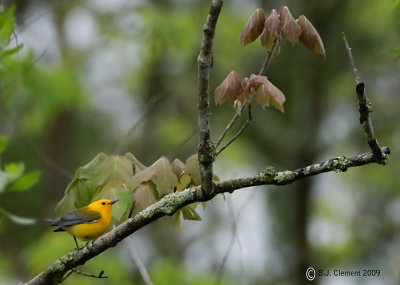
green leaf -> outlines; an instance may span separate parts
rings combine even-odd
[[[135,171],[133,172],[137,173],[136,172],[144,170],[147,167],[141,163],[132,153],[127,153],[123,156],[127,159],[132,162],[133,165],[132,165]]]
[[[180,227],[181,223],[181,217],[182,213],[181,209],[179,209],[171,216],[165,216],[163,219],[167,221],[167,222],[173,226],[178,227]]]
[[[118,201],[113,207],[112,214],[113,220],[112,224],[119,224],[128,218],[128,217],[133,205],[133,198],[131,194],[127,192],[120,192],[118,197]]]
[[[3,135],[1,135],[0,138],[0,154],[2,154],[6,148],[8,143],[8,139],[7,136]]]
[[[176,192],[180,192],[184,190],[185,188],[190,186],[191,184],[191,176],[189,174],[185,174],[180,178],[179,183],[176,188]]]
[[[195,210],[196,206],[197,208],[198,203],[194,203],[184,207],[180,210],[182,210],[182,215],[185,220],[195,220],[200,221],[201,219],[201,218],[197,213]]]
[[[15,11],[15,5],[13,5],[5,12],[0,14],[0,48],[2,48],[6,47],[9,43],[10,37],[15,27],[15,19],[14,15]]]
[[[142,208],[138,210],[142,210],[153,204],[158,201],[157,200],[157,192],[153,183],[149,182],[144,182],[146,183],[143,183],[138,187],[133,195],[135,202]]]
[[[122,181],[129,181],[133,174],[133,170],[132,161],[128,160],[126,157],[113,155],[108,156],[103,153],[101,153],[93,160],[88,164],[82,167],[79,178],[82,179],[90,179],[93,186],[102,186],[115,179],[118,179]]]
[[[15,215],[12,214],[5,210],[1,208],[0,209],[0,216],[4,216],[8,218],[13,222],[20,225],[31,225],[37,222],[36,221],[36,220],[32,218],[23,217]]]
[[[195,154],[191,156],[186,160],[185,169],[184,168],[185,173],[190,175],[194,184],[196,185],[200,185],[201,183],[201,179],[200,175],[199,164],[197,156],[197,154]]]
[[[20,44],[15,47],[8,49],[4,50],[1,54],[1,59],[3,59],[9,56],[19,52],[23,47],[23,44]]]
[[[160,158],[148,168],[155,170],[155,175],[150,179],[156,186],[157,191],[160,197],[173,192],[175,188],[178,184],[178,180],[172,169],[170,161],[165,157]]]
[[[5,165],[4,170],[7,173],[8,177],[8,183],[12,182],[13,181],[22,175],[25,169],[25,167],[24,163],[20,162],[19,163],[13,162],[12,162]]]
[[[133,155],[129,153],[124,156],[113,155],[109,156],[103,153],[100,153],[88,163],[80,168],[75,172],[73,180],[67,186],[64,196],[57,206],[56,211],[57,215],[63,215],[78,208],[85,206],[98,199],[106,197],[114,199],[120,199],[119,194],[127,192],[131,195],[135,188],[140,185],[142,181],[135,185],[132,180],[134,176],[133,174],[145,168]],[[110,197],[106,195],[114,195],[116,196]],[[118,205],[116,208],[123,207]],[[122,191],[116,189],[123,189]],[[117,203],[121,205],[124,203]],[[128,207],[126,204],[124,208]]]
[[[156,173],[154,169],[150,168],[145,168],[145,169],[135,174],[130,180],[132,185],[133,189],[135,189],[140,186],[143,182],[146,182],[150,180]]]
[[[119,180],[113,180],[107,184],[102,188],[92,197],[92,201],[94,201],[105,198],[107,199],[114,200],[119,199],[118,203],[114,204],[112,212],[113,220],[114,218],[114,223],[119,223],[123,221],[128,215],[132,205],[132,196],[130,190],[126,187],[125,183]]]
[[[81,207],[88,205],[91,201],[93,193],[96,189],[91,187],[90,180],[84,179],[79,179],[80,169],[78,169],[75,174],[73,180],[68,184],[63,197],[57,205],[55,211],[58,216],[62,216],[69,212]]]
[[[170,217],[166,217],[168,222],[172,223],[175,227],[180,227],[181,223],[181,217],[186,220],[193,220],[200,221],[201,217],[199,216],[195,210],[195,209],[199,203],[194,203],[189,205],[188,205],[178,210]]]
[[[19,177],[11,186],[11,190],[18,191],[24,191],[30,188],[38,182],[40,178],[41,174],[41,172],[39,171],[31,171]]]

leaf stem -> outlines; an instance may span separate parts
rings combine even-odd
[[[264,62],[260,70],[258,75],[263,75],[268,65],[273,53],[278,41],[278,37],[277,39],[276,37],[270,50],[268,50],[267,57],[266,57]]]
[[[251,110],[251,105],[253,97],[252,95],[241,107],[239,112],[236,112],[231,120],[220,136],[215,144],[215,148],[218,148],[224,138],[228,132],[233,126],[246,106],[248,106],[248,118],[238,132],[222,147],[216,151],[216,157],[233,142],[243,133],[250,123],[252,119]],[[258,74],[260,76],[264,73],[268,65],[278,42],[278,38],[276,38],[271,48],[268,52],[263,64]]]

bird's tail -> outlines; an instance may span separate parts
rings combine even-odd
[[[58,224],[56,223],[60,222],[60,218],[45,218],[44,220],[47,222],[52,223],[52,226]]]

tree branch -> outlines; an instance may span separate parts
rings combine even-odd
[[[194,202],[204,201],[204,197],[200,186],[187,189],[181,192],[171,193],[147,208],[121,224],[80,250],[69,253],[65,255],[56,261],[46,269],[27,283],[27,285],[42,284],[54,284],[62,281],[64,275],[77,266],[83,264],[92,258],[98,255],[107,249],[116,245],[122,240],[143,227],[161,217],[174,214],[179,209]],[[212,194],[207,196],[208,201],[220,193],[231,193],[238,189],[260,185],[284,185],[289,184],[301,179],[327,172],[345,172],[348,168],[360,166],[372,163],[379,163],[372,152],[362,154],[348,158],[341,156],[319,163],[293,170],[277,171],[271,168],[267,168],[260,174],[250,177],[228,180],[214,183],[214,190]],[[390,154],[389,148],[384,147],[380,150],[386,155]]]
[[[208,196],[212,194],[213,190],[212,178],[213,174],[213,165],[215,148],[210,140],[209,121],[210,117],[209,94],[209,82],[210,74],[213,63],[212,47],[216,24],[223,4],[223,0],[213,0],[211,4],[206,22],[203,28],[203,38],[200,51],[198,58],[198,115],[199,135],[198,156],[200,171],[202,188],[201,193],[202,199],[207,199]]]
[[[387,159],[387,155],[383,152],[382,152],[374,133],[374,131],[370,114],[372,111],[372,105],[369,101],[366,95],[365,90],[365,83],[361,82],[355,62],[349,45],[344,32],[342,32],[342,36],[353,72],[356,83],[356,91],[359,103],[360,124],[361,124],[364,130],[367,140],[367,142],[371,150],[377,159],[378,163],[383,165],[386,164]]]

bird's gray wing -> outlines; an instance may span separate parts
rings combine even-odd
[[[101,214],[99,212],[95,211],[89,211],[87,210],[83,212],[79,211],[76,211],[69,213],[61,218],[57,218],[47,219],[45,220],[52,223],[51,227],[52,226],[59,226],[61,227],[66,226],[70,226],[78,224],[95,222],[101,218]]]

